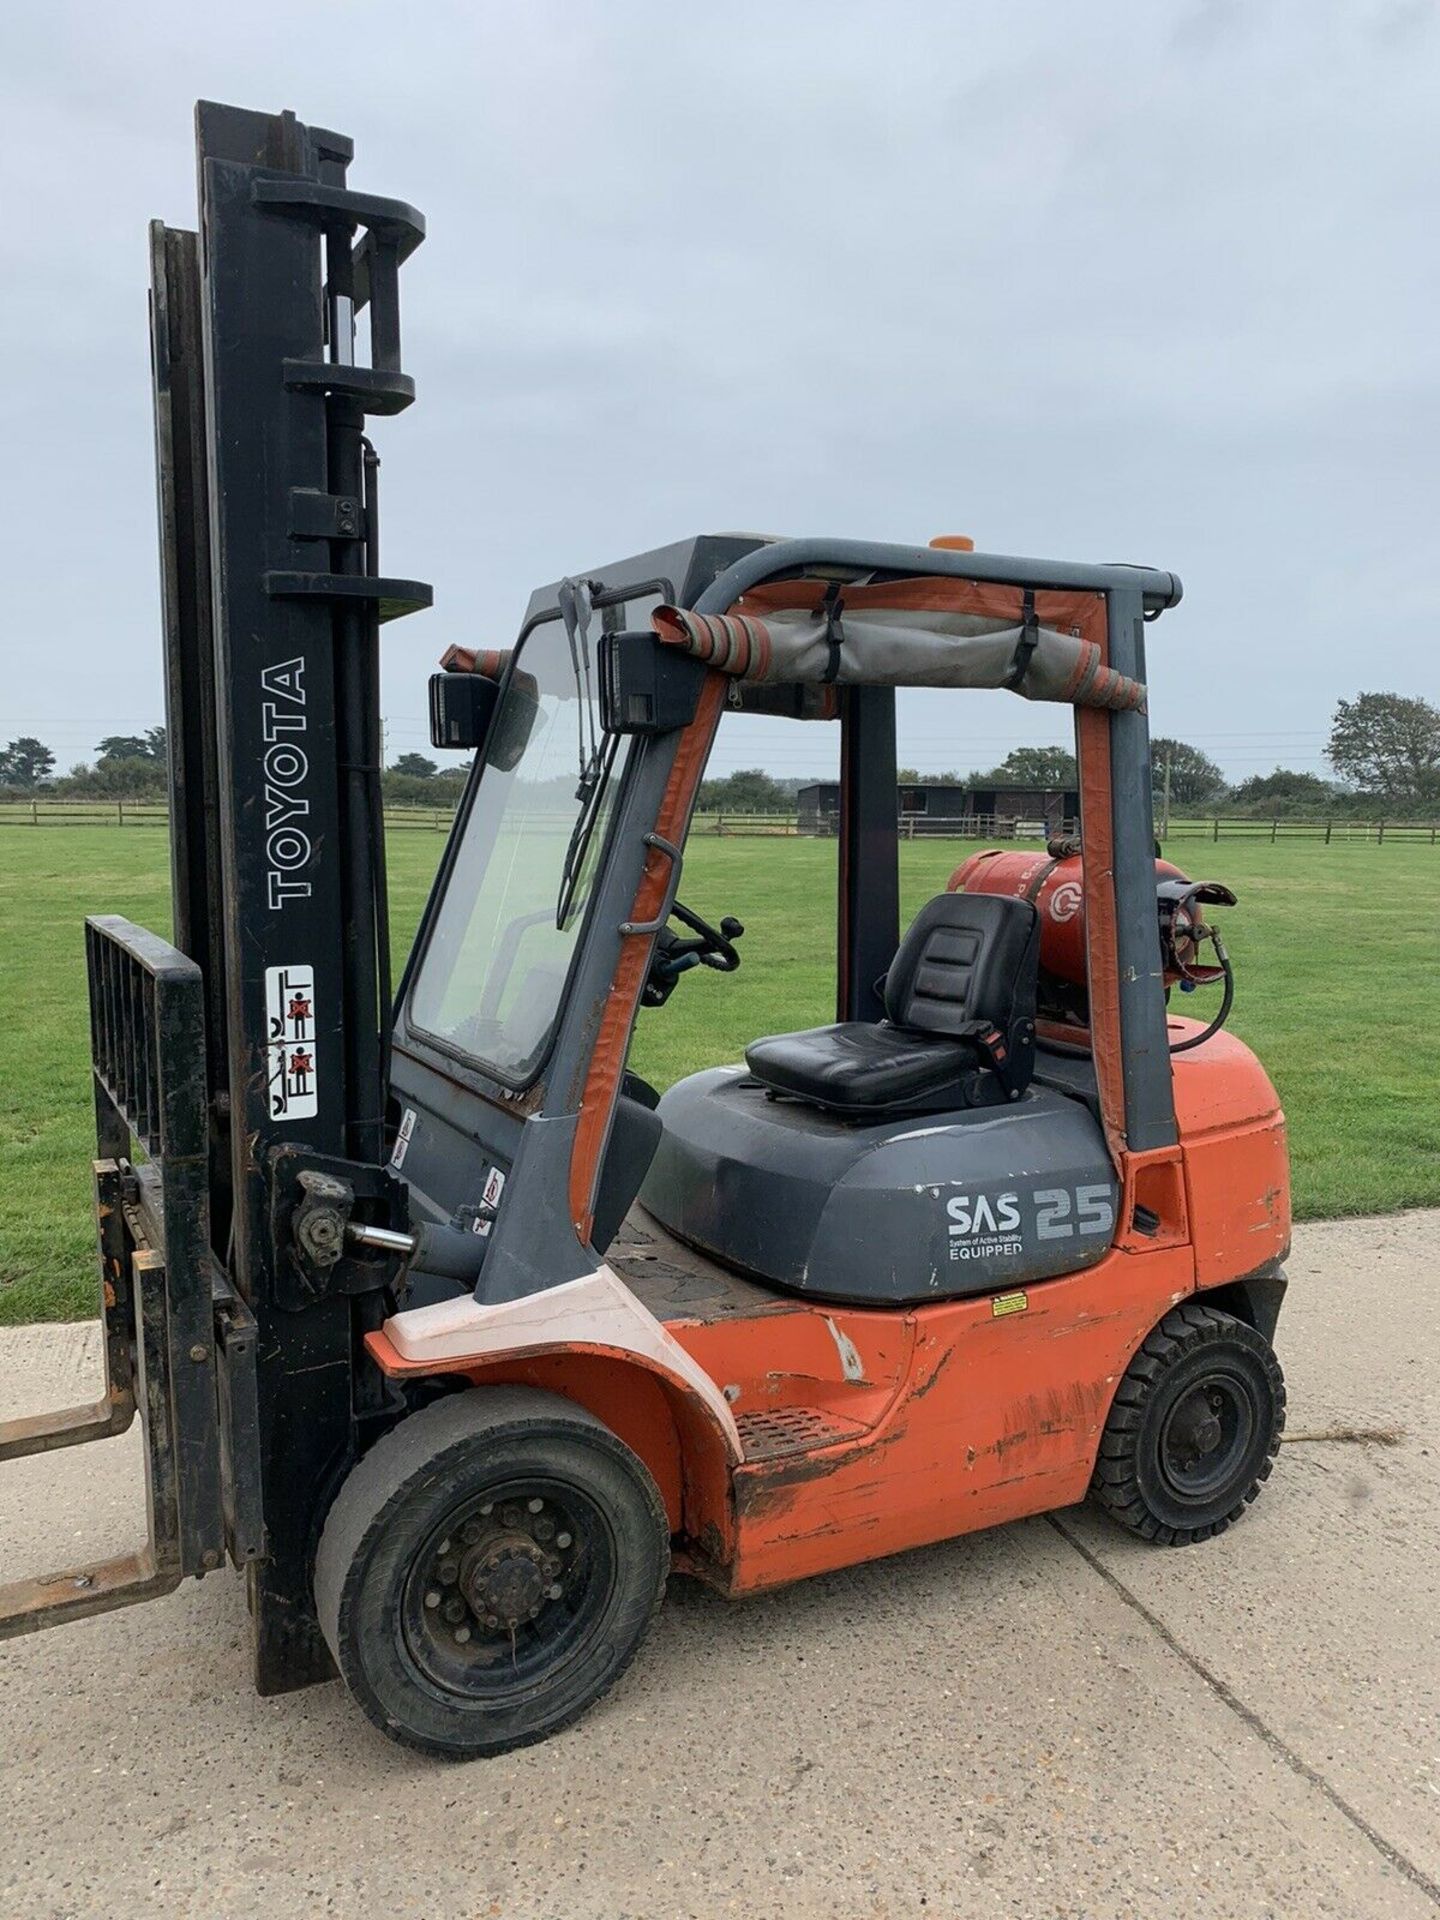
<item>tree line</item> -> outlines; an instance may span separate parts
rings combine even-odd
[[[1232,784],[1213,759],[1193,744],[1163,735],[1151,739],[1152,776],[1157,817],[1164,806],[1167,784],[1171,816],[1218,811],[1269,818],[1359,814],[1430,818],[1440,815],[1440,709],[1426,700],[1387,692],[1366,692],[1336,705],[1324,755],[1335,777],[1283,767]],[[1076,785],[1074,754],[1057,747],[1020,747],[988,773],[964,777],[964,784],[976,788],[1027,785],[1064,789]],[[902,784],[962,779],[958,774],[924,774],[905,768],[900,775]]]
[[[107,736],[97,743],[94,764],[78,763],[67,774],[56,776],[56,756],[46,744],[33,736],[18,736],[0,750],[0,796],[11,799],[46,796],[54,799],[164,801],[168,791],[168,749],[166,727],[154,726],[140,734]],[[386,799],[399,804],[454,804],[468,774],[468,764],[444,769],[424,755],[409,753],[400,755],[381,775]]]
[[[1193,744],[1161,735],[1151,742],[1157,812],[1163,804],[1167,776],[1171,815],[1219,810],[1268,816],[1362,813],[1421,818],[1440,816],[1440,708],[1421,698],[1386,692],[1365,692],[1337,703],[1324,755],[1335,777],[1281,767],[1232,785],[1216,762]],[[32,735],[13,738],[0,751],[0,796],[14,799],[46,795],[59,799],[164,799],[167,788],[167,729],[156,725],[137,735],[108,735],[97,744],[95,761],[56,776],[56,755]],[[1012,750],[998,766],[977,775],[900,769],[901,785],[956,783],[978,789],[1021,785],[1061,790],[1076,785],[1075,757],[1065,748],[1024,746]],[[700,810],[757,813],[790,811],[805,780],[750,768],[701,783]],[[454,804],[463,786],[469,766],[442,767],[421,753],[401,753],[381,775],[386,799],[395,804]]]
[[[97,744],[95,764],[77,763],[66,776],[55,776],[56,758],[49,746],[31,735],[12,739],[0,752],[0,791],[11,797],[30,797],[41,793],[62,799],[161,799],[165,797],[168,760],[166,727],[154,726],[137,735],[108,735]]]
[[[1372,691],[1337,703],[1325,752],[1335,777],[1281,767],[1232,784],[1212,757],[1189,742],[1162,735],[1151,740],[1156,818],[1164,808],[1167,778],[1171,816],[1218,811],[1265,818],[1361,814],[1424,818],[1440,817],[1440,709],[1423,699]],[[904,767],[897,773],[901,785],[959,784],[974,790],[1015,787],[1067,790],[1078,784],[1075,754],[1057,745],[1014,748],[998,766],[975,774]],[[756,813],[788,811],[803,780],[778,780],[761,769],[747,769],[702,784],[699,803],[702,810]]]

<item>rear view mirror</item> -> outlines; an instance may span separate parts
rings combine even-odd
[[[471,672],[439,672],[431,676],[429,682],[430,735],[433,746],[445,749],[478,750],[484,743],[497,708],[500,683],[482,674]]]
[[[513,771],[519,764],[529,743],[541,711],[538,686],[532,674],[521,669],[511,673],[501,709],[486,751],[486,762],[504,771]]]

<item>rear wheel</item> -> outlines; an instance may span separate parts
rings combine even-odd
[[[454,1759],[494,1754],[544,1738],[580,1715],[613,1684],[634,1656],[663,1596],[669,1561],[669,1535],[663,1504],[645,1464],[598,1420],[562,1397],[526,1388],[496,1387],[464,1391],[413,1414],[375,1445],[348,1477],[328,1517],[317,1554],[315,1592],[320,1625],[347,1685],[375,1724],[398,1742]]]
[[[1164,1544],[1187,1545],[1223,1532],[1256,1497],[1271,1470],[1285,1418],[1285,1389],[1281,1368],[1267,1340],[1235,1317],[1197,1302],[1172,1310],[1146,1339],[1121,1381],[1103,1434],[1090,1490],[1092,1498],[1123,1526],[1142,1537]]]

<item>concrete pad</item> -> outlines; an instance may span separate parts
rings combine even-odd
[[[1197,1552],[1158,1554],[1082,1508],[1059,1522],[1302,1760],[1434,1881],[1440,1881],[1440,1312],[1438,1216],[1418,1213],[1301,1230],[1289,1269],[1291,1284],[1277,1339],[1291,1399],[1286,1446],[1252,1520]]]
[[[462,1768],[428,1762],[383,1743],[336,1684],[268,1702],[249,1691],[243,1592],[227,1573],[146,1606],[0,1647],[0,1914],[16,1916],[446,1913],[520,1920],[659,1920],[659,1916],[969,1916],[1406,1920],[1440,1906],[1440,1663],[1434,1658],[1438,1317],[1426,1267],[1440,1249],[1440,1214],[1301,1229],[1279,1345],[1291,1379],[1291,1429],[1403,1427],[1397,1447],[1321,1439],[1288,1446],[1255,1513],[1223,1540],[1182,1553],[1139,1547],[1083,1511],[981,1535],[734,1605],[678,1581],[652,1641],[619,1689],[579,1726],[537,1749]],[[125,1547],[142,1525],[130,1439],[10,1466],[0,1476],[0,1579]],[[45,1328],[0,1334],[0,1411],[85,1398],[98,1353],[93,1329]]]

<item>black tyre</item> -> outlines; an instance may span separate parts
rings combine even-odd
[[[1144,1341],[1119,1385],[1101,1441],[1090,1496],[1124,1527],[1148,1540],[1180,1547],[1217,1535],[1242,1515],[1270,1474],[1285,1419],[1285,1387],[1280,1365],[1267,1339],[1231,1315],[1196,1302],[1171,1311]]]
[[[542,1739],[577,1718],[615,1682],[634,1656],[663,1597],[670,1555],[667,1519],[658,1490],[642,1461],[589,1412],[558,1396],[532,1389],[497,1386],[461,1392],[411,1415],[377,1443],[348,1476],[327,1519],[317,1554],[314,1593],[321,1627],[346,1684],[374,1723],[395,1741],[441,1756],[463,1758],[495,1754]]]

